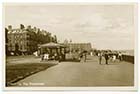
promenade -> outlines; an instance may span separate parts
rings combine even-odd
[[[56,86],[62,86],[71,87],[76,86],[76,87],[97,86],[133,86],[134,84],[134,64],[131,64],[133,63],[123,61],[114,63],[110,62],[109,65],[107,65],[105,64],[105,60],[102,61],[102,65],[99,64],[98,57],[96,56],[88,56],[87,61],[88,62],[62,62],[55,66],[51,67],[46,70],[39,72],[28,77],[24,79],[17,82],[17,86],[43,86],[47,87]]]

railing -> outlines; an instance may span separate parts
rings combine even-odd
[[[134,64],[134,56],[126,55],[122,55],[122,59],[125,61],[130,62]]]

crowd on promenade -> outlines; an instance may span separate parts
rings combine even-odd
[[[99,64],[102,64],[103,58],[105,59],[105,64],[109,64],[109,60],[113,63],[117,62],[118,60],[121,61],[123,60],[122,55],[122,53],[120,52],[113,52],[103,51],[99,51],[97,54],[97,55],[99,58]]]
[[[82,62],[86,62],[87,58],[87,56],[89,53],[85,51],[82,52],[75,52],[71,53],[73,52],[69,53],[62,53],[64,54],[60,53],[62,54],[55,53],[53,54],[45,53],[41,55],[41,61],[48,60],[58,60],[59,61],[67,59],[68,54],[71,59],[72,60],[76,60],[76,59]],[[123,60],[122,55],[122,53],[121,52],[117,52],[103,51],[99,51],[95,54],[94,55],[97,55],[99,59],[99,64],[102,64],[103,63],[103,59],[105,59],[105,64],[109,64],[109,60],[110,61],[113,63],[120,61],[122,61]],[[93,53],[91,54],[93,55]]]
[[[40,55],[41,57],[41,61],[45,61],[54,60],[58,60],[59,62],[64,60],[68,60],[66,59],[76,61],[81,61],[86,62],[87,56],[88,53],[85,51],[82,52],[76,51],[73,52],[65,53],[66,52],[56,53],[57,52],[53,53],[49,53],[47,52]]]

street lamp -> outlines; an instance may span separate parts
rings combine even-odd
[[[71,54],[71,46],[72,40],[70,40],[70,56]]]

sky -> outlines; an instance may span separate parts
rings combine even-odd
[[[34,27],[34,26],[52,33],[52,34],[57,36],[59,42],[64,42],[64,40],[72,40],[73,43],[78,42],[82,43],[83,42],[87,43],[91,43],[93,48],[100,49],[111,49],[115,50],[128,49],[134,49],[134,44],[135,38],[134,38],[136,30],[135,29],[134,10],[134,5],[110,4],[79,4],[26,4],[5,4],[4,7],[4,26],[7,27],[8,25],[12,25],[14,29],[15,28],[19,28],[20,24],[24,24],[26,26],[30,25]]]

